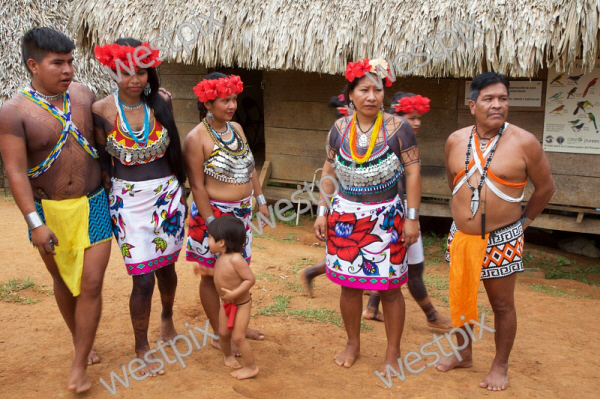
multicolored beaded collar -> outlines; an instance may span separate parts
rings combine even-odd
[[[70,98],[68,90],[63,94],[63,110],[61,111],[52,104],[41,97],[39,93],[32,88],[27,87],[20,90],[20,93],[33,102],[45,109],[62,123],[63,127],[60,138],[47,158],[41,163],[28,171],[28,178],[34,178],[39,176],[48,170],[59,156],[66,141],[70,133],[93,159],[98,159],[98,154],[95,148],[92,147],[72,121],[71,107]]]

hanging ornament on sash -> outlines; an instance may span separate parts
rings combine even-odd
[[[490,164],[494,155],[497,144],[506,127],[506,122],[500,129],[497,135],[493,140],[490,154],[487,159],[485,165],[481,174],[479,183],[477,187],[475,187],[470,183],[468,177],[466,181],[468,186],[472,191],[470,204],[472,216],[475,216],[479,207],[482,187],[485,181]],[[468,169],[470,158],[472,148],[480,144],[474,142],[477,141],[474,134],[476,132],[476,124],[472,130],[468,141],[465,165],[465,175],[468,176]],[[479,157],[474,148],[473,153],[473,157]]]

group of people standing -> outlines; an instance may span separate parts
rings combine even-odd
[[[251,152],[241,126],[232,120],[243,85],[239,77],[215,72],[207,75],[195,88],[201,121],[187,136],[182,150],[169,93],[159,87],[157,50],[144,55],[144,64],[114,83],[114,92],[99,101],[85,85],[73,82],[73,42],[61,33],[45,27],[28,30],[22,41],[22,58],[33,80],[0,109],[0,149],[14,197],[29,226],[31,240],[53,278],[55,296],[62,315],[73,336],[74,356],[68,389],[78,393],[90,389],[85,367],[100,360],[92,347],[101,312],[101,288],[114,234],[133,284],[129,303],[137,357],[147,361],[142,373],[165,374],[153,362],[148,337],[152,293],[157,279],[161,300],[161,341],[172,340],[176,334],[172,313],[178,278],[174,265],[184,244],[187,209],[185,182],[188,178],[195,202],[190,207],[186,257],[200,277],[200,300],[212,327],[222,338],[211,343],[223,351],[227,366],[241,368],[232,356],[242,354],[246,366],[231,375],[246,379],[259,373],[245,338],[264,339],[263,332],[247,328],[251,303],[249,289],[255,281],[249,268],[252,252],[251,212],[253,195],[262,214],[269,216]],[[350,368],[359,355],[363,289],[374,293],[369,305],[374,319],[381,300],[388,344],[381,372],[389,365],[397,369],[406,308],[400,287],[405,283],[426,314],[429,325],[439,328],[463,327],[462,315],[476,320],[476,295],[481,275],[495,314],[497,353],[491,371],[480,385],[497,391],[507,386],[508,356],[517,330],[513,299],[516,272],[522,270],[523,229],[543,210],[554,190],[548,162],[539,143],[532,134],[506,123],[509,84],[505,76],[492,73],[480,75],[472,82],[470,107],[477,124],[450,134],[446,148],[447,173],[454,198],[452,209],[454,221],[448,247],[451,261],[450,294],[452,321],[434,310],[422,280],[423,252],[418,220],[421,191],[419,152],[415,135],[422,115],[430,108],[428,98],[398,92],[388,113],[383,110],[385,88],[366,76],[388,69],[384,60],[364,60],[348,64],[345,76],[349,82],[343,98],[348,111],[331,127],[323,173],[338,181],[340,189],[329,206],[319,205],[314,234],[328,243],[325,261],[302,274],[307,284],[320,272],[341,287],[340,307],[348,337],[346,348],[335,357],[336,364]],[[112,70],[144,43],[127,37],[96,48],[96,60]],[[436,366],[440,371],[471,366],[470,343],[461,359],[445,358]],[[519,203],[528,177],[536,189],[523,212]],[[334,184],[324,179],[323,188],[332,194]],[[387,87],[391,86],[388,76],[381,75]]]

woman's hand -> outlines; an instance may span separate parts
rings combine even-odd
[[[327,216],[318,216],[314,224],[314,230],[316,238],[322,241],[326,241],[327,220]]]
[[[268,208],[266,204],[265,204],[258,206],[259,211],[265,218],[269,220],[270,218],[270,216]],[[267,225],[266,222],[265,222],[261,220],[262,227],[264,227]]]
[[[417,242],[419,236],[420,230],[418,220],[406,219],[403,227],[402,236],[404,240],[404,246],[408,248],[411,245]]]

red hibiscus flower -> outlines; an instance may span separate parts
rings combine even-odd
[[[229,79],[232,90],[237,94],[240,94],[243,90],[243,82],[242,82],[240,77],[236,75],[230,75]]]
[[[205,236],[207,236],[207,226],[204,219],[199,215],[196,217],[189,217],[189,233],[192,238],[197,241],[202,241]]]
[[[360,78],[364,76],[367,71],[368,73],[371,69],[371,65],[369,63],[369,59],[366,58],[362,60],[357,62],[349,62],[346,69],[345,74],[346,79],[352,82],[356,78]]]
[[[391,263],[396,264],[401,264],[404,259],[406,251],[406,247],[402,241],[402,232],[404,223],[404,219],[398,214],[393,217],[393,227],[391,230],[392,237],[390,241],[390,247]]]
[[[216,218],[223,216],[235,216],[233,212],[223,212],[217,207],[213,205],[211,205],[212,210],[215,217]]]
[[[429,111],[430,107],[429,105],[430,101],[430,99],[426,97],[422,97],[421,95],[418,95],[414,97],[414,102],[415,110],[421,115]]]
[[[217,97],[216,84],[216,80],[203,80],[196,85],[193,90],[200,102],[205,102],[213,100]]]
[[[336,255],[341,259],[352,262],[359,256],[359,249],[372,243],[382,241],[380,237],[371,233],[378,220],[369,221],[369,218],[364,218],[357,221],[355,214],[345,214],[341,215],[334,211],[328,219],[328,235],[327,250],[329,254]]]
[[[232,94],[232,88],[230,87],[230,83],[229,79],[225,78],[219,78],[215,86],[218,98],[219,97],[226,98]]]

